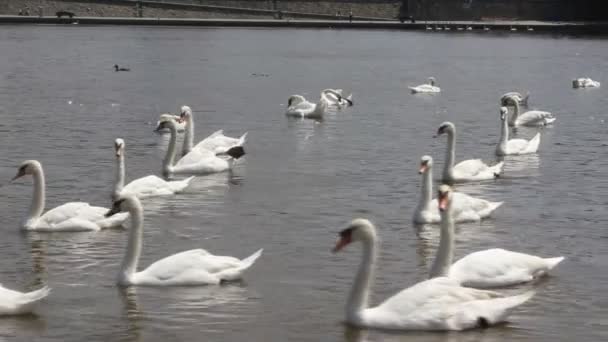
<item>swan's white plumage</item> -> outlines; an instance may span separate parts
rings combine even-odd
[[[192,110],[189,106],[185,105],[181,107],[181,112],[180,121],[186,124],[185,128],[186,132],[183,143],[182,155],[185,155],[193,150],[207,150],[217,154],[220,153],[224,153],[231,148],[238,146],[242,146],[246,143],[247,132],[243,134],[240,138],[236,138],[225,136],[223,130],[219,130],[213,133],[194,146],[194,120]]]
[[[595,81],[588,77],[584,77],[586,78],[580,78],[573,80],[573,88],[596,88],[601,86],[601,85],[599,81]]]
[[[327,100],[322,95],[318,103],[314,103],[310,102],[300,95],[293,95],[289,97],[288,103],[288,107],[286,113],[287,116],[298,117],[303,118],[322,119],[325,114],[326,114],[328,105]]]
[[[8,289],[0,285],[0,316],[25,314],[32,313],[41,300],[47,297],[50,292],[49,288],[45,286],[37,290],[29,292],[21,292]]]
[[[499,140],[495,152],[497,156],[514,155],[518,155],[536,153],[540,144],[540,132],[535,135],[531,140],[519,139],[509,139],[509,129],[507,121],[508,111],[506,107],[501,107],[500,115],[501,125],[501,131]]]
[[[436,86],[435,83],[435,79],[432,77],[429,78],[429,83],[416,86],[412,86],[408,87],[411,91],[413,93],[438,93],[441,91],[440,87]]]
[[[513,106],[514,106],[514,110],[508,122],[510,126],[514,127],[527,126],[544,126],[553,123],[556,119],[551,112],[535,110],[528,111],[521,114],[520,103],[516,98],[512,97],[507,97],[504,102]]]

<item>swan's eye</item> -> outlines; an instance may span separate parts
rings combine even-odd
[[[349,228],[342,230],[339,234],[339,236],[343,239],[350,239],[351,235],[352,237],[353,228]]]

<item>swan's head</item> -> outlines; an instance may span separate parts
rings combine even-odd
[[[500,118],[502,121],[506,120],[506,119],[508,115],[508,109],[504,106],[500,108]]]
[[[131,208],[136,207],[141,205],[137,197],[133,194],[124,194],[115,197],[111,209],[103,216],[109,217],[121,212],[128,212]]]
[[[345,229],[340,232],[339,236],[333,251],[335,253],[339,251],[348,245],[353,242],[360,241],[364,241],[373,240],[376,234],[374,225],[367,219],[357,218],[350,222],[349,226]]]
[[[428,80],[430,84],[430,85],[434,86],[436,82],[436,81],[435,77],[429,77]]]
[[[38,161],[34,160],[27,160],[20,164],[17,174],[10,180],[13,181],[23,176],[33,174],[37,171],[35,170],[39,170],[42,168],[40,163]]]
[[[515,105],[515,103],[519,103],[519,99],[521,96],[521,94],[513,92],[512,93],[508,93],[502,96],[501,101],[501,106]]]
[[[288,100],[287,107],[292,107],[290,106],[296,105],[305,101],[305,99],[303,96],[299,95],[291,95]]]
[[[114,144],[116,157],[119,157],[123,155],[124,154],[125,144],[123,139],[119,138],[116,138]]]
[[[430,156],[426,155],[421,158],[419,173],[420,174],[426,173],[432,166],[433,162],[433,158]]]
[[[452,194],[452,190],[450,186],[445,184],[442,184],[438,189],[438,196],[439,210],[444,212],[447,208],[451,199]]]
[[[448,133],[453,133],[455,129],[455,127],[453,123],[449,122],[443,122],[439,127],[437,131],[437,136]]]
[[[176,124],[175,126],[176,121],[175,116],[171,114],[162,114],[159,119],[157,126],[155,130],[156,132],[160,131],[164,129],[169,129],[173,128],[176,129]]]
[[[119,70],[119,66],[116,64],[115,63],[114,67],[117,72]]]

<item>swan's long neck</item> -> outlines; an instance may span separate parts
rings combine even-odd
[[[361,312],[368,307],[368,303],[370,288],[374,270],[376,257],[376,240],[372,237],[371,239],[363,241],[363,252],[362,261],[360,265],[352,288],[348,300],[346,308],[347,317],[354,319],[361,317]]]
[[[32,175],[34,184],[33,196],[31,204],[26,221],[39,218],[42,214],[44,210],[45,202],[45,178],[43,170],[39,167],[35,167]]]
[[[429,278],[439,277],[448,275],[449,269],[452,264],[453,259],[454,239],[454,225],[451,204],[451,199],[448,203],[447,209],[441,212],[441,222],[440,241],[436,256],[430,271]]]
[[[501,120],[501,132],[497,148],[498,149],[504,152],[506,149],[507,144],[509,137],[509,129],[507,119],[506,117],[504,120]]]
[[[194,131],[194,124],[193,119],[190,115],[186,123],[184,140],[182,150],[182,155],[186,155],[188,153],[193,149]]]
[[[166,177],[172,172],[176,153],[177,131],[176,127],[173,125],[169,126],[170,132],[170,137],[168,146],[166,154],[163,160],[163,173]]]
[[[422,176],[421,197],[418,206],[419,210],[428,210],[430,203],[432,199],[432,166],[429,164],[426,169]]]
[[[447,145],[445,161],[443,173],[443,180],[453,179],[453,170],[455,159],[455,131],[448,131],[447,136]]]
[[[141,252],[142,246],[143,224],[143,209],[139,203],[135,203],[129,210],[131,221],[131,226],[126,251],[121,266],[121,270],[119,275],[119,279],[128,281],[137,270],[137,267]]]
[[[114,190],[113,192],[114,196],[118,196],[123,188],[124,187],[125,177],[125,169],[124,152],[117,157],[117,166],[115,176],[115,183]]]
[[[515,100],[514,101],[514,112],[512,116],[510,118],[509,125],[514,126],[517,119],[520,113],[520,108],[519,101]]]

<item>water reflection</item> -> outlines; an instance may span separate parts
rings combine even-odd
[[[123,303],[123,315],[127,323],[126,336],[125,341],[142,341],[142,319],[144,316],[140,310],[138,305],[137,288],[133,286],[130,287],[117,287],[121,299]]]

